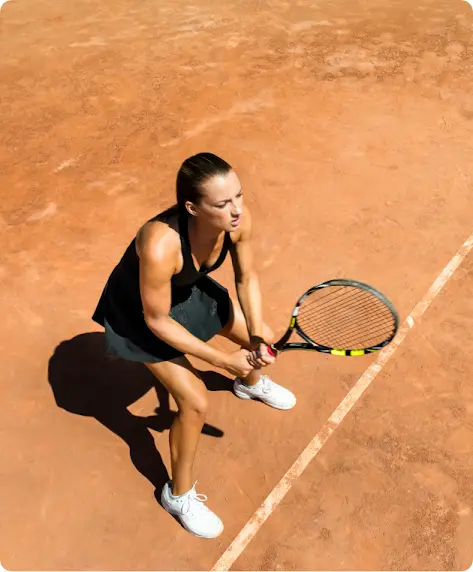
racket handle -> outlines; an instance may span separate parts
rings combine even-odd
[[[272,347],[268,345],[267,348],[268,353],[273,357],[276,357],[276,354]]]

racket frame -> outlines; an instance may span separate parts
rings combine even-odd
[[[396,335],[399,325],[399,317],[392,303],[381,293],[370,285],[358,281],[346,279],[332,279],[319,284],[308,289],[298,300],[294,307],[291,318],[290,324],[284,335],[276,342],[268,346],[268,352],[276,356],[279,352],[291,350],[309,350],[339,356],[360,356],[372,353],[380,350],[391,342]],[[298,314],[302,303],[309,295],[318,290],[333,286],[352,286],[357,287],[370,293],[376,297],[388,307],[394,319],[394,327],[392,335],[381,343],[367,348],[359,349],[344,349],[332,348],[318,344],[310,339],[299,326],[297,322]],[[293,342],[287,343],[294,330],[305,342]]]

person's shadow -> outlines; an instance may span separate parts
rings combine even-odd
[[[79,335],[58,345],[49,361],[48,378],[57,406],[74,414],[93,417],[107,428],[123,439],[129,447],[131,460],[138,471],[150,481],[155,488],[155,495],[158,501],[162,488],[169,478],[168,472],[156,447],[150,429],[161,432],[170,428],[177,412],[170,410],[170,400],[168,392],[154,377],[144,365],[111,357],[106,354],[104,333],[92,332]],[[127,408],[154,387],[156,391],[159,405],[152,416],[140,417],[131,413]],[[231,390],[231,380],[213,371],[199,372],[209,391]],[[215,437],[221,437],[225,434],[218,428],[205,424],[201,433]]]

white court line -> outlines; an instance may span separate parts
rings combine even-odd
[[[365,371],[353,387],[332,414],[321,430],[308,445],[233,541],[213,567],[211,571],[228,571],[260,529],[263,524],[279,504],[297,479],[322,448],[332,434],[376,377],[387,362],[404,340],[408,332],[423,314],[473,247],[473,233],[465,242],[443,270],[423,297],[403,323],[393,341],[379,353],[378,357]]]

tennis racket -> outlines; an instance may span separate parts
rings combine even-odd
[[[267,348],[269,353],[274,356],[278,353],[290,350],[312,350],[337,356],[360,356],[380,350],[392,341],[398,329],[399,321],[397,312],[390,301],[373,287],[353,280],[337,279],[324,282],[307,290],[298,300],[293,311],[289,327],[281,339]],[[303,342],[288,342],[294,331],[302,338]]]

